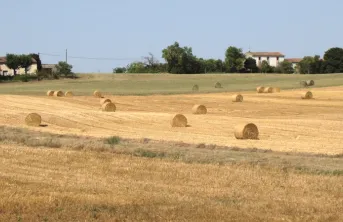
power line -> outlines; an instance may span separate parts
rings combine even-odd
[[[41,55],[49,56],[53,56],[58,57],[62,55],[59,55],[47,53],[38,53]]]
[[[142,58],[118,58],[102,57],[92,57],[76,56],[71,56],[67,55],[67,50],[66,52],[66,61],[68,57],[69,58],[76,59],[93,60],[105,60],[118,61],[122,60],[123,61],[135,60],[139,60]],[[62,57],[62,55],[53,54],[49,53],[38,53],[41,55],[47,56]]]
[[[139,58],[111,58],[97,57],[99,58],[93,57],[89,57],[73,56],[68,56],[68,58],[80,59],[95,60],[136,60]]]

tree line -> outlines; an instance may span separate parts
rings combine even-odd
[[[290,74],[295,73],[306,74],[343,73],[343,48],[331,48],[325,52],[323,60],[317,55],[313,56],[305,56],[298,64],[296,68],[293,67],[292,63],[286,60],[279,63],[277,67],[270,66],[267,61],[262,61],[261,65],[258,67],[256,60],[252,58],[246,58],[241,48],[233,46],[228,47],[225,52],[225,59],[209,59],[199,58],[193,54],[191,47],[181,47],[179,43],[175,42],[174,44],[168,46],[162,50],[162,58],[166,61],[163,63],[159,62],[151,53],[141,61],[137,62],[133,62],[124,67],[118,67],[113,69],[113,73],[160,73],[183,74],[219,73],[275,73]]]
[[[298,65],[299,73],[304,74],[318,74],[339,73],[343,73],[343,49],[338,47],[334,47],[329,49],[324,53],[324,57],[321,59],[319,55],[311,56],[306,56],[300,61]]]

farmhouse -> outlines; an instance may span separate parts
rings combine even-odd
[[[256,60],[257,67],[258,65],[259,67],[262,63],[262,61],[267,61],[270,66],[274,66],[274,67],[278,66],[279,63],[284,61],[285,60],[285,56],[279,52],[250,52],[250,51],[245,54],[246,58],[252,58]]]
[[[14,75],[14,70],[7,67],[6,62],[6,57],[0,57],[0,75],[5,76],[10,76]],[[36,60],[32,58],[32,60],[33,64],[28,68],[27,72],[28,74],[32,74],[36,73],[37,69],[37,64]],[[16,70],[16,74],[20,75],[25,74],[25,70],[24,68],[20,68]]]

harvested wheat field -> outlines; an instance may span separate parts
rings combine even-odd
[[[0,221],[205,221],[339,221],[343,220],[342,177],[307,174],[298,174],[290,170],[264,168],[247,164],[235,165],[201,164],[197,163],[189,164],[171,161],[100,152],[84,152],[61,149],[34,148],[0,144],[0,188],[0,204],[1,208]]]
[[[46,127],[34,128],[37,130],[62,134],[73,134],[100,137],[104,137],[116,135],[127,138],[147,138],[159,140],[180,141],[196,144],[200,143],[247,148],[253,148],[270,149],[275,151],[319,153],[324,154],[338,154],[343,153],[343,133],[342,129],[343,121],[343,87],[330,87],[326,88],[313,88],[314,100],[304,100],[299,97],[304,90],[283,90],[277,94],[259,94],[255,91],[244,92],[244,103],[231,103],[233,93],[196,94],[180,95],[126,96],[106,96],[106,98],[116,101],[116,112],[102,112],[99,108],[99,99],[93,96],[75,96],[71,98],[64,97],[30,96],[0,95],[2,105],[0,109],[0,125],[20,127],[27,127],[21,119],[29,113],[39,113]],[[258,126],[259,132],[259,140],[237,140],[234,136],[234,126],[248,122],[252,122]],[[170,121],[176,113],[184,114],[188,122],[188,127],[182,128],[171,128]],[[206,115],[192,115],[192,108],[194,104],[204,104],[208,110]]]

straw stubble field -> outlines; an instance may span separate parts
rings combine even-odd
[[[157,140],[180,141],[191,143],[200,143],[247,148],[258,148],[289,152],[304,152],[328,154],[338,154],[343,153],[343,143],[342,118],[343,100],[340,95],[343,91],[343,87],[323,88],[312,89],[315,99],[307,100],[301,100],[302,90],[292,90],[269,94],[258,94],[254,92],[240,92],[244,97],[244,103],[234,103],[231,99],[233,94],[229,93],[179,95],[125,96],[104,96],[116,104],[116,112],[101,112],[100,99],[90,96],[58,97],[1,95],[2,106],[0,108],[0,125],[26,127],[23,118],[29,113],[34,112],[41,115],[42,121],[48,127],[35,128],[35,130],[46,131],[63,134],[72,134],[105,137],[115,135],[128,138],[148,138]],[[258,141],[244,140],[236,140],[234,133],[235,126],[240,124],[254,122],[258,127],[260,133]],[[188,127],[184,128],[171,128],[170,121],[177,112],[186,116]],[[192,107],[196,104],[204,104],[208,110],[206,115],[192,115]]]
[[[234,90],[230,92],[202,93],[202,85],[199,83],[199,92],[189,94],[171,95],[119,96],[97,88],[103,94],[96,97],[91,93],[96,89],[87,85],[81,91],[66,85],[74,96],[53,97],[27,88],[0,95],[0,126],[0,221],[7,221],[143,221],[323,221],[343,221],[343,180],[342,175],[343,133],[342,128],[343,110],[343,87],[311,88],[313,99],[305,100],[301,98],[306,89],[292,89],[271,93],[256,93],[251,86],[251,91]],[[235,127],[254,122],[258,128],[258,140],[237,140],[234,133]],[[30,112],[41,115],[42,127],[30,127],[25,124],[25,118]],[[171,128],[171,120],[178,112],[187,118],[187,127]],[[103,112],[101,96],[115,103],[115,112]],[[47,85],[42,88],[68,91],[60,85]],[[244,98],[241,103],[233,99],[238,91]],[[198,112],[198,108],[200,104],[206,106],[206,112]],[[112,135],[134,140],[122,142]],[[189,90],[193,92],[191,83]]]
[[[192,164],[155,159],[136,157],[97,152],[84,152],[59,149],[34,149],[23,146],[2,145],[0,151],[0,160],[1,164],[0,173],[0,221],[7,221],[300,221],[342,221],[343,215],[342,177],[295,173],[286,169],[279,169],[256,167],[245,164],[236,165]]]

